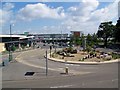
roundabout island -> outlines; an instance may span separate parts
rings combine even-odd
[[[69,47],[67,48],[65,48],[61,50],[59,50],[56,52],[57,51],[48,54],[48,59],[54,61],[56,61],[65,63],[80,64],[97,64],[110,63],[119,62],[120,60],[120,54],[116,52],[105,52],[97,49],[93,49],[89,50],[90,49],[83,50],[79,49],[74,47],[75,48]]]

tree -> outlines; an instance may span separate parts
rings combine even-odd
[[[115,42],[120,42],[120,17],[116,24],[115,33],[114,31]]]
[[[81,44],[80,39],[81,38],[76,36],[75,39],[75,45],[78,46]]]
[[[92,41],[95,42],[93,43],[97,45],[98,43],[97,35],[94,33],[92,37]]]
[[[113,32],[114,26],[112,23],[112,21],[108,22],[104,22],[100,24],[99,29],[97,33],[97,35],[99,38],[103,38],[104,42],[104,46],[107,47],[108,39],[109,38],[113,36]]]
[[[72,36],[70,42],[71,46],[73,44],[77,46],[81,45],[81,42],[80,37],[76,36]]]
[[[92,47],[98,43],[97,39],[97,35],[95,33],[92,35],[89,34],[86,36],[87,46],[91,46]]]
[[[92,37],[89,33],[86,37],[86,40],[87,46],[92,46]]]
[[[84,47],[84,43],[83,43],[85,39],[85,38],[84,34],[82,34],[80,39],[82,47],[83,45]]]

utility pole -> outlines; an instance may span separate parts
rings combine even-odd
[[[47,53],[47,49],[46,51],[46,77],[48,74],[48,60]]]

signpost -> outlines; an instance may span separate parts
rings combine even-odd
[[[51,59],[51,54],[52,46],[50,46],[50,57]]]

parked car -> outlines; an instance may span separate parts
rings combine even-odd
[[[46,46],[46,44],[43,44],[43,46]]]

